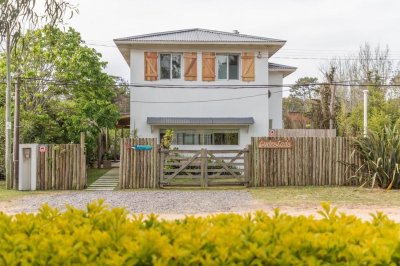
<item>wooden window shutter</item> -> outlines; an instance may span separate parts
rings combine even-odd
[[[184,73],[184,77],[186,81],[196,81],[197,79],[197,52],[187,52],[189,53],[184,53],[184,69],[185,67]]]
[[[145,76],[145,80],[149,81],[153,81],[157,80],[158,76],[157,65],[158,65],[157,60],[158,56],[157,52],[145,52],[145,72],[144,70]]]
[[[242,55],[242,80],[250,82],[251,81],[255,81],[255,62],[254,53],[250,52],[243,52]]]
[[[202,80],[205,81],[214,81],[215,79],[215,53],[213,52],[203,52],[202,55]]]

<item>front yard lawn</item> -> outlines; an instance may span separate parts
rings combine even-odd
[[[249,190],[254,199],[261,200],[276,207],[284,206],[293,207],[319,206],[321,201],[327,201],[338,206],[358,206],[370,206],[393,207],[400,207],[400,190],[389,190],[352,187],[276,187],[274,188],[258,188]]]
[[[42,194],[47,193],[49,192],[39,191],[19,191],[14,189],[8,190],[6,188],[6,182],[3,180],[1,180],[0,183],[0,202],[8,201],[14,199],[18,197],[26,196],[34,194]]]

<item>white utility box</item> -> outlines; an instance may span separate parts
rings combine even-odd
[[[39,144],[19,144],[19,175],[18,190],[36,190],[37,171],[37,167],[38,151]]]

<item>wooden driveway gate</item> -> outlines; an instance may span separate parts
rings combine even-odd
[[[214,186],[245,185],[249,183],[250,172],[249,149],[237,150],[212,150],[203,149],[199,150],[160,150],[160,186],[199,186],[203,187]]]

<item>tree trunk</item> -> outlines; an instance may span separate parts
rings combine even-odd
[[[98,134],[98,153],[97,164],[97,168],[99,169],[101,168],[102,160],[103,151],[102,142],[102,133],[101,128]]]

